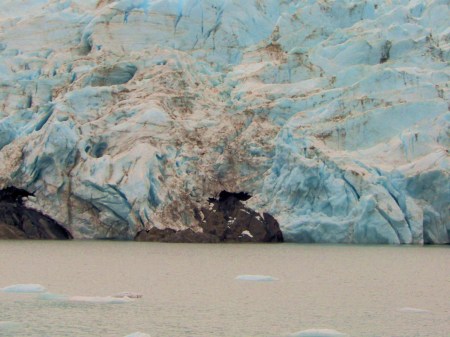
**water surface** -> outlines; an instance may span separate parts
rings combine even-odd
[[[31,283],[44,285],[52,295],[4,293],[0,291],[0,336],[66,337],[122,337],[137,331],[148,333],[153,337],[275,337],[309,329],[333,329],[354,337],[450,337],[450,251],[448,247],[297,245],[293,244],[264,245],[254,244],[216,244],[212,245],[77,241],[67,242],[41,241],[0,241],[0,288],[15,284]],[[65,300],[71,296],[104,297],[124,291],[143,293],[143,298],[122,304],[75,302]],[[240,275],[258,275],[271,276],[274,281],[260,282],[235,279]],[[63,301],[52,294],[63,295]]]

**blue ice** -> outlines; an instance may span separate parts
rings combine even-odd
[[[39,293],[44,292],[47,290],[42,285],[38,284],[16,284],[14,285],[8,286],[4,288],[1,288],[1,291],[9,293]]]

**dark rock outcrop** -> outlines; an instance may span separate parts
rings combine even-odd
[[[209,207],[204,207],[199,210],[195,210],[197,218],[204,232],[195,232],[190,229],[180,231],[176,231],[172,229],[167,229],[161,230],[154,227],[148,231],[142,231],[138,233],[135,239],[139,241],[182,242],[217,243],[218,242],[283,242],[283,236],[278,223],[270,214],[266,213],[260,214],[245,206],[242,202],[248,200],[251,196],[245,192],[233,193],[222,190],[218,199],[214,198],[209,198]]]
[[[72,235],[64,228],[51,218],[33,209],[28,208],[24,205],[23,198],[33,194],[14,187],[9,187],[0,191],[0,239],[71,239]]]
[[[151,228],[150,230],[146,231],[141,231],[135,236],[135,241],[163,242],[178,243],[216,243],[220,242],[217,236],[205,233],[197,233],[190,229],[188,229],[177,231],[168,228],[164,229]]]

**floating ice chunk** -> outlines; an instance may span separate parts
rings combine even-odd
[[[62,300],[67,299],[67,296],[63,295],[55,294],[47,292],[42,294],[37,298],[44,300]]]
[[[12,330],[18,328],[20,324],[15,322],[7,321],[0,321],[0,332],[2,332]]]
[[[71,296],[63,295],[48,293],[41,294],[38,298],[44,300],[57,301],[80,302],[91,303],[110,304],[114,304],[127,303],[133,301],[132,299],[140,298],[143,296],[139,293],[127,292],[122,292],[124,293],[119,293],[112,296],[107,296],[103,297],[97,296]]]
[[[407,307],[403,307],[405,308],[401,308],[398,310],[402,312],[413,313],[427,313],[431,312],[428,310],[417,308]]]
[[[4,292],[13,293],[39,293],[44,292],[47,290],[42,285],[38,284],[16,284],[14,285],[8,286],[0,289]]]
[[[330,329],[307,329],[309,330],[305,330],[297,332],[288,336],[292,337],[343,337],[347,336],[346,334]]]
[[[92,296],[94,297],[86,296],[73,296],[68,298],[68,301],[73,302],[97,303],[100,304],[116,304],[127,303],[132,301],[133,300],[127,297],[119,298],[118,298],[110,296],[102,297]]]
[[[136,333],[133,333],[129,335],[125,336],[126,337],[152,337],[149,335],[144,333],[138,332],[134,332]]]
[[[123,292],[116,294],[111,297],[118,298],[132,298],[136,299],[137,298],[142,298],[143,296],[143,295],[139,293],[129,292]]]
[[[235,278],[237,280],[249,281],[264,282],[269,282],[278,280],[278,279],[271,276],[261,275],[240,275]]]

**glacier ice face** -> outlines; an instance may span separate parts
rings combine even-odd
[[[169,0],[7,1],[0,3],[0,188],[12,186],[35,193],[25,205],[49,216],[63,226],[76,238],[108,238],[131,239],[141,230],[168,228],[201,232],[202,208],[208,207],[208,198],[217,196],[221,191],[248,192],[253,196],[245,205],[261,213],[270,213],[278,220],[286,240],[301,242],[376,243],[450,243],[449,128],[449,9],[447,1],[304,1],[296,3],[277,0],[246,1],[228,0]]]

